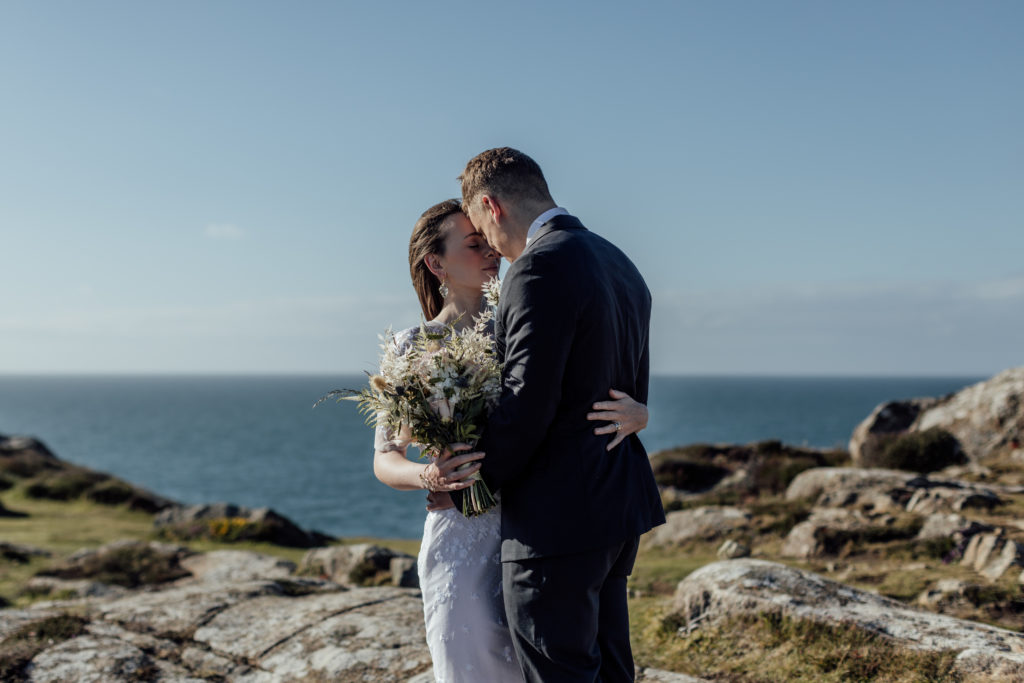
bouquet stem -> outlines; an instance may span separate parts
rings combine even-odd
[[[462,502],[462,512],[464,516],[469,517],[476,516],[484,513],[492,508],[496,505],[496,501],[493,496],[488,487],[478,473],[474,473],[470,478],[474,482],[472,486],[463,491]],[[457,470],[470,466],[470,462],[456,469]]]

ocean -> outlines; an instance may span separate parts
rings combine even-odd
[[[254,507],[270,506],[302,526],[338,536],[417,538],[421,535],[425,501],[422,492],[397,492],[377,482],[372,473],[372,433],[352,402],[326,403],[313,410],[314,400],[331,389],[362,387],[364,376],[0,376],[0,434],[32,435],[44,441],[61,459],[110,473],[183,503],[226,501]],[[649,427],[639,435],[649,452],[696,442],[747,442],[770,439],[814,447],[845,446],[854,427],[882,401],[921,396],[938,396],[955,391],[984,378],[876,378],[718,377],[654,377],[651,382]]]

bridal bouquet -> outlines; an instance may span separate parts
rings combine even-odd
[[[410,430],[413,444],[421,448],[422,454],[439,453],[452,443],[475,444],[488,412],[496,403],[501,391],[501,368],[494,354],[492,337],[486,332],[486,324],[494,315],[488,310],[475,318],[474,325],[458,332],[453,325],[429,328],[424,323],[407,349],[400,348],[391,329],[382,336],[380,373],[369,377],[369,386],[361,391],[337,390],[323,396],[317,404],[329,398],[358,401],[360,412],[367,414],[367,422],[375,426],[380,424],[397,434],[404,426]],[[474,517],[495,505],[493,496],[477,472],[471,478],[475,481],[463,497],[463,514]],[[489,305],[495,305],[499,285],[495,278],[484,287]]]

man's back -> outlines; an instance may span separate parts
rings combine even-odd
[[[506,365],[506,398],[537,409],[538,418],[532,426],[520,410],[495,411],[480,448],[488,453],[483,470],[485,479],[497,478],[503,492],[503,560],[572,553],[597,548],[641,534],[665,519],[645,449],[634,435],[611,451],[605,450],[610,437],[594,435],[586,416],[594,402],[606,399],[608,388],[617,388],[646,403],[648,387],[648,330],[652,300],[642,277],[626,256],[610,242],[586,230],[574,216],[559,216],[546,225],[508,271],[495,336]],[[528,466],[507,474],[497,461],[506,449],[527,448]]]

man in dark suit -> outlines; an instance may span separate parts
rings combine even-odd
[[[646,451],[634,434],[608,452],[608,437],[593,434],[586,413],[614,387],[645,403],[648,395],[650,294],[638,270],[618,248],[590,231],[553,201],[539,166],[525,154],[507,147],[483,152],[468,163],[461,177],[464,209],[477,230],[511,263],[503,282],[495,325],[496,350],[504,363],[502,397],[489,418],[478,450],[486,453],[480,472],[492,490],[501,490],[503,582],[506,611],[520,664],[529,681],[633,681],[634,668],[629,641],[626,582],[635,560],[639,536],[665,519]]]

